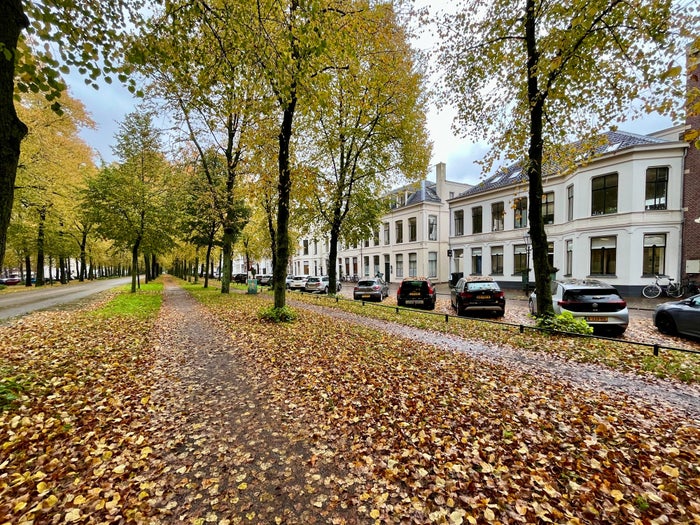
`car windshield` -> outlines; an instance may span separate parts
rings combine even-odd
[[[494,282],[467,282],[467,289],[470,291],[495,290],[499,290],[498,285]]]
[[[618,295],[616,290],[612,288],[602,288],[600,289],[578,289],[570,290],[565,293],[565,297],[570,300],[589,300],[594,297],[611,296],[616,296]]]
[[[358,286],[361,287],[370,287],[375,285],[375,281],[373,280],[363,280],[358,282]]]
[[[311,277],[307,279],[307,283],[311,283],[320,282],[320,279],[317,277]]]

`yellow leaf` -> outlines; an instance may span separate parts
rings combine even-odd
[[[68,512],[67,512],[64,518],[64,521],[70,523],[70,522],[74,522],[80,520],[81,516],[81,513],[79,509],[72,509]]]
[[[57,497],[52,494],[46,498],[42,503],[42,507],[46,508],[50,508],[54,506],[59,501]]]
[[[488,521],[490,522],[495,520],[495,515],[493,511],[489,508],[486,508],[484,511],[484,518]]]
[[[240,483],[237,488],[240,490],[245,490],[247,488],[248,484],[245,482],[241,483]]]
[[[372,510],[370,513],[370,517],[372,517],[374,519],[378,519],[380,515],[380,511],[377,509],[372,509]]]
[[[121,464],[114,468],[113,471],[116,474],[121,474],[125,472],[126,464]]]
[[[464,516],[465,515],[465,511],[460,509],[460,510],[453,511],[449,516],[449,524],[452,525],[462,525]]]
[[[147,446],[148,447],[144,447],[141,452],[141,459],[144,459],[148,457],[148,455],[152,453],[153,452],[152,448]]]
[[[73,501],[74,504],[77,505],[82,505],[87,501],[85,497],[81,495],[78,495]]]
[[[662,470],[662,472],[671,477],[679,477],[679,472],[678,468],[672,467],[668,465],[664,465],[661,470]]]
[[[20,501],[16,503],[13,510],[15,511],[13,512],[18,512],[22,510],[27,506],[27,502],[25,501]]]
[[[614,501],[619,501],[623,499],[624,498],[624,494],[620,491],[616,489],[610,491],[611,496],[616,500]]]
[[[37,493],[41,494],[44,493],[49,490],[49,486],[44,482],[42,481],[37,484]]]

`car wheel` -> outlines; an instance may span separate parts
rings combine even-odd
[[[324,290],[324,293],[327,294],[328,294],[329,289],[327,285]]]
[[[503,317],[505,314],[505,308],[502,309],[497,311],[497,316],[499,317]]]
[[[658,314],[656,318],[655,323],[660,332],[670,335],[676,334],[677,330],[675,322],[671,316],[667,313],[662,312]]]
[[[405,304],[404,300],[400,299],[397,299],[397,305],[400,306],[404,306]]]

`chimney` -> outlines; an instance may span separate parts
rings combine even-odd
[[[682,207],[686,209],[684,213],[683,231],[682,235],[681,274],[685,277],[689,276],[696,279],[700,273],[700,148],[700,138],[696,137],[690,142],[686,155],[683,182],[683,202]],[[700,103],[700,49],[692,46],[688,47],[687,62],[687,78],[686,127],[687,131],[700,131],[700,115],[696,109]],[[694,106],[696,111],[690,110]]]
[[[436,192],[438,196],[442,200],[447,200],[446,187],[446,165],[444,162],[436,163],[435,169],[436,179]]]

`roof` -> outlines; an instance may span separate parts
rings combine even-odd
[[[426,180],[422,180],[416,189],[414,189],[416,185],[412,184],[392,191],[389,195],[394,195],[405,192],[409,193],[405,203],[397,207],[401,207],[419,204],[425,202],[439,203],[442,202],[436,191],[436,183]]]
[[[669,143],[669,141],[649,136],[619,131],[610,131],[599,136],[601,143],[590,152],[592,158],[621,151],[642,145],[648,145]],[[528,182],[527,174],[524,168],[525,162],[518,162],[504,169],[499,170],[496,174],[484,180],[466,191],[459,194],[459,196],[466,196],[476,194],[495,189]],[[553,175],[560,171],[559,165],[552,160],[543,166],[543,175]],[[581,150],[582,141],[570,144],[572,151]]]

